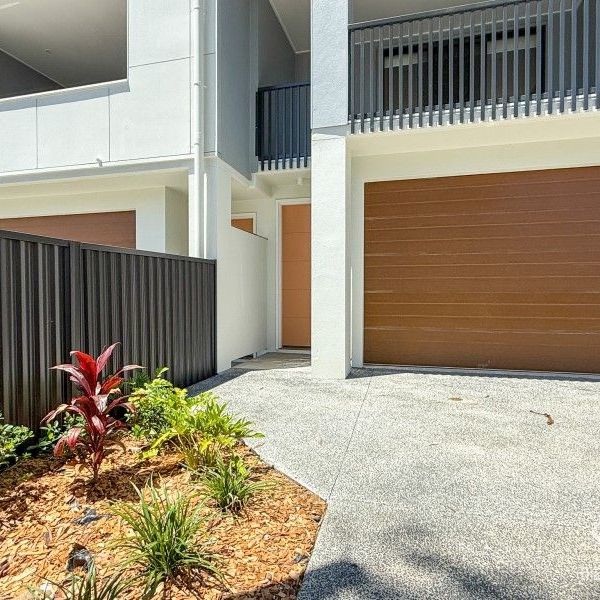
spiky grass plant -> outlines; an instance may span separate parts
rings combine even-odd
[[[152,598],[161,582],[167,585],[177,583],[184,584],[195,576],[204,573],[221,580],[221,575],[216,564],[216,555],[208,550],[207,544],[206,523],[201,513],[202,505],[194,505],[192,496],[184,496],[179,493],[169,493],[162,484],[159,488],[154,487],[151,480],[144,491],[134,486],[139,499],[135,504],[121,502],[116,505],[113,512],[127,523],[132,533],[117,542],[117,547],[127,551],[129,557],[126,562],[127,566],[135,565],[141,568],[145,582],[142,598]]]
[[[227,461],[219,459],[215,467],[208,469],[200,479],[204,489],[204,494],[215,502],[221,510],[237,513],[241,511],[251,498],[257,493],[273,486],[269,483],[253,480],[253,471],[247,467],[240,456],[234,455]]]
[[[44,589],[36,590],[31,590],[31,598],[35,600],[45,600],[56,597],[54,588],[59,592],[64,600],[118,600],[133,584],[133,580],[124,578],[121,572],[108,578],[100,579],[93,562],[89,568],[88,572],[83,575],[72,575],[66,583],[60,585],[49,580]]]

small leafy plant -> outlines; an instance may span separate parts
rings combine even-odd
[[[132,434],[138,439],[142,438],[152,442],[167,431],[176,414],[182,410],[186,410],[194,401],[188,398],[185,390],[177,388],[170,382],[161,376],[168,370],[166,368],[159,371],[154,379],[138,389],[131,394],[130,401],[135,408],[135,412],[131,413],[128,420],[132,425]]]
[[[110,415],[116,409],[132,410],[132,406],[126,401],[127,397],[122,395],[120,387],[124,380],[122,374],[128,371],[143,368],[136,365],[127,365],[117,372],[102,379],[101,374],[118,344],[114,344],[109,347],[96,359],[80,351],[71,352],[77,363],[59,365],[53,368],[68,373],[71,381],[82,394],[72,399],[71,404],[63,404],[46,416],[42,423],[53,422],[62,412],[80,416],[84,423],[80,426],[74,426],[61,436],[54,447],[54,454],[61,457],[67,449],[76,454],[82,464],[89,468],[92,473],[92,481],[96,481],[100,467],[106,456],[107,451],[115,445],[114,434],[117,430],[125,428],[126,424]]]
[[[36,454],[53,452],[54,448],[60,439],[66,432],[75,427],[82,427],[84,423],[83,419],[78,415],[68,414],[64,414],[62,419],[57,419],[41,427],[41,432],[37,442],[33,445],[28,447],[28,451]]]
[[[219,459],[215,467],[206,471],[200,480],[204,487],[206,496],[212,499],[221,510],[237,513],[241,511],[251,498],[257,493],[271,487],[270,483],[253,480],[253,471],[247,467],[240,456],[234,454],[228,462]]]
[[[259,438],[264,436],[254,431],[250,421],[240,418],[236,418],[227,411],[227,403],[219,403],[217,397],[210,393],[206,393],[192,399],[184,409],[172,413],[170,427],[153,443],[148,455],[155,455],[162,446],[168,443],[173,445],[182,455],[185,464],[191,471],[196,471],[204,467],[212,467],[243,438]]]
[[[168,585],[178,582],[184,582],[197,573],[207,573],[220,580],[221,575],[216,564],[216,556],[208,550],[206,523],[201,513],[202,505],[194,506],[192,497],[186,497],[179,494],[170,494],[163,486],[156,488],[150,482],[143,491],[133,486],[139,498],[138,504],[121,503],[115,506],[114,513],[126,522],[132,530],[131,534],[118,542],[117,547],[126,550],[130,556],[126,565],[136,565],[142,569],[145,585],[142,598],[152,598],[161,582]]]
[[[18,460],[20,456],[20,449],[26,441],[33,437],[33,432],[26,426],[13,425],[4,423],[4,419],[2,413],[0,413],[0,470],[4,469]]]
[[[43,600],[55,598],[56,594],[52,588],[58,590],[64,600],[118,600],[132,585],[132,581],[126,580],[121,572],[111,577],[100,580],[97,575],[95,565],[92,563],[87,573],[83,575],[74,575],[70,577],[66,584],[57,584],[50,581],[44,586],[45,590],[36,590],[31,592],[31,596],[32,600]]]
[[[124,382],[123,387],[132,393],[142,389],[156,379],[162,378],[162,377],[168,370],[167,366],[156,370],[153,377],[143,369],[134,373]]]

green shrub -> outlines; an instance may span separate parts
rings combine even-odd
[[[95,566],[93,562],[87,572],[84,576],[76,575],[71,576],[66,584],[57,584],[50,581],[48,586],[45,586],[47,591],[41,590],[36,590],[31,592],[31,596],[32,600],[43,600],[57,597],[52,588],[56,588],[61,593],[61,597],[65,600],[117,600],[131,587],[132,582],[124,579],[122,574],[117,574],[112,577],[101,580],[98,579]]]
[[[20,451],[24,443],[33,437],[33,433],[27,426],[12,425],[4,423],[4,419],[2,413],[0,413],[0,470],[4,469],[18,460],[21,456]]]
[[[216,556],[207,549],[206,524],[201,514],[202,506],[193,506],[192,497],[185,497],[180,494],[169,494],[163,486],[159,489],[155,488],[150,481],[145,493],[134,486],[139,499],[138,504],[119,503],[113,512],[124,520],[133,532],[118,542],[117,547],[126,550],[129,556],[126,565],[136,565],[142,569],[145,585],[142,598],[151,598],[161,583],[171,584],[179,580],[184,581],[195,572],[205,572],[220,579],[221,575],[216,565]]]
[[[155,455],[164,444],[171,443],[182,454],[184,462],[189,469],[196,471],[203,467],[212,467],[243,438],[257,437],[264,437],[259,433],[255,432],[250,421],[235,417],[227,412],[227,404],[218,402],[217,398],[211,393],[205,393],[195,398],[184,408],[171,414],[171,420],[169,429],[155,441],[148,455]]]
[[[137,371],[132,374],[123,385],[131,394],[143,388],[149,384],[154,380],[159,379],[168,371],[167,366],[156,370],[153,377],[144,370]]]
[[[41,433],[35,445],[29,446],[27,450],[36,453],[49,453],[53,452],[55,446],[59,440],[66,432],[75,427],[79,427],[83,426],[83,420],[81,416],[72,414],[63,414],[62,419],[58,419],[41,427]]]
[[[193,403],[193,399],[188,398],[185,390],[177,388],[169,381],[161,377],[167,370],[166,368],[159,371],[156,378],[134,391],[129,399],[135,408],[135,412],[131,415],[129,419],[134,437],[154,441],[168,430],[177,413],[188,408]]]
[[[253,480],[253,471],[245,465],[243,459],[235,454],[228,462],[219,459],[216,466],[206,471],[201,480],[204,487],[206,496],[212,499],[222,511],[239,512],[247,503],[253,495],[271,487],[270,483]]]

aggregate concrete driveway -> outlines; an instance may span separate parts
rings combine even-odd
[[[328,508],[301,592],[301,600],[348,599],[569,599],[600,598],[600,382],[431,374],[360,370],[345,382],[314,380],[301,362],[291,367],[272,370],[234,369],[199,386],[212,389],[237,412],[252,419],[267,438],[254,445],[264,459],[328,500]],[[550,414],[555,422],[550,427],[545,416],[531,412]]]

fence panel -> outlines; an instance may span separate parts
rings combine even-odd
[[[216,367],[216,264],[211,261],[116,248],[81,244],[9,232],[0,231],[0,406],[7,422],[37,427],[42,417],[54,406],[67,399],[69,391],[64,376],[49,370],[51,366],[67,360],[69,351],[76,348],[95,354],[114,341],[120,341],[123,345],[115,355],[116,363],[135,363],[143,365],[151,373],[159,367],[168,366],[170,379],[177,385],[184,387],[213,375]]]
[[[41,418],[54,406],[62,402],[66,395],[67,385],[64,379],[49,371],[49,367],[65,360],[70,349],[69,248],[68,243],[60,243],[27,236],[0,232],[0,408],[7,422],[36,426]]]
[[[96,354],[113,341],[122,341],[122,351],[115,355],[120,362],[141,364],[151,372],[163,366],[169,366],[169,377],[178,385],[185,386],[205,379],[215,372],[215,266],[213,262],[181,257],[164,256],[132,251],[81,245],[81,271],[85,277],[84,294],[81,298],[80,340],[79,346]]]

